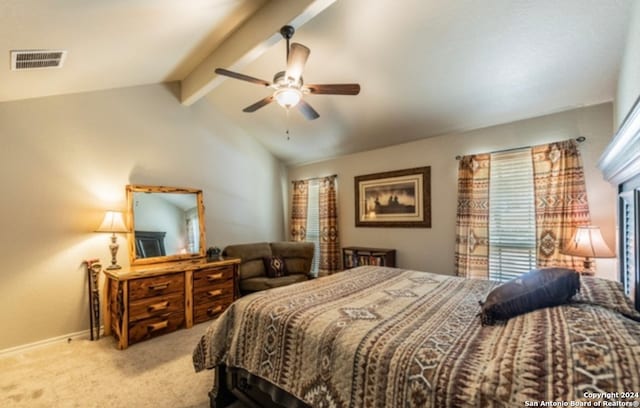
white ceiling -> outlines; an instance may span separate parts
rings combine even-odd
[[[0,0],[0,101],[98,90],[181,80],[203,59],[224,40],[226,36],[266,1],[264,0]],[[14,72],[10,71],[10,49],[65,49],[69,52],[62,69]]]
[[[206,96],[212,104],[286,163],[303,163],[456,131],[503,123],[613,99],[632,0],[401,0],[338,0],[297,30],[294,40],[312,49],[304,74],[305,83],[359,82],[363,88],[359,96],[308,95],[306,99],[321,115],[318,120],[306,121],[294,110],[287,119],[285,111],[274,103],[248,115],[241,109],[268,95],[270,90],[245,82],[226,78]],[[54,0],[3,0],[0,5],[0,62],[0,101],[185,79],[192,70],[224,40],[224,36],[263,4],[263,0]],[[9,72],[9,49],[62,48],[69,50],[66,66],[58,71]],[[280,41],[251,62],[236,71],[268,80],[285,67],[285,41]],[[289,141],[284,134],[288,126],[292,135]]]

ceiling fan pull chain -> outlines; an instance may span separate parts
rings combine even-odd
[[[290,131],[289,127],[290,123],[290,118],[289,120],[290,114],[289,115],[290,109],[285,109],[286,111],[286,133],[285,131],[286,136],[286,140],[289,141],[290,139]]]

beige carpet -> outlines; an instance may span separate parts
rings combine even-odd
[[[191,364],[191,353],[209,323],[205,323],[186,330],[182,330],[134,345],[123,351],[116,350],[113,338],[102,338],[98,341],[80,340],[44,346],[24,352],[0,357],[0,407],[80,407],[84,408],[95,407],[169,407],[173,408],[200,407],[204,408],[209,406],[207,394],[213,381],[213,371],[207,371],[196,374]]]

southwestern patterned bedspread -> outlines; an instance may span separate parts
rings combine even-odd
[[[194,352],[194,364],[197,371],[223,364],[244,369],[270,382],[315,407],[522,407],[545,401],[605,401],[592,393],[611,392],[640,392],[640,324],[610,308],[586,303],[584,292],[592,300],[598,298],[591,289],[583,291],[583,302],[538,310],[494,326],[481,326],[478,304],[497,283],[421,272],[380,267],[361,267],[324,278],[255,294],[240,299],[210,326]],[[588,284],[598,289],[597,279],[591,279]],[[603,294],[604,298],[620,298],[616,295]]]

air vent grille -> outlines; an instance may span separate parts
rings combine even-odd
[[[11,69],[15,71],[18,70],[31,70],[36,69],[59,68],[63,66],[67,51],[63,50],[15,50],[11,52]]]

